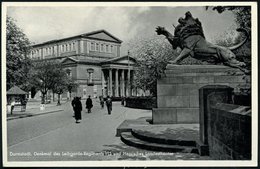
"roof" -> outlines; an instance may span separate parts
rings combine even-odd
[[[16,86],[15,86],[11,88],[7,91],[8,96],[9,95],[24,95],[28,93],[24,91],[23,90]]]
[[[102,29],[102,30],[93,31],[91,32],[78,35],[65,38],[60,39],[52,40],[45,42],[33,45],[32,46],[32,47],[36,47],[38,46],[50,44],[55,43],[66,40],[77,38],[87,37],[95,34],[102,33],[102,32],[106,34],[114,39],[119,43],[123,43],[121,42],[123,41],[117,38],[116,37],[105,30]],[[102,40],[106,40],[104,39],[99,39]],[[91,38],[90,36],[89,38]]]
[[[128,59],[128,55],[126,55],[124,56],[112,58],[101,62],[103,63],[107,63],[114,62],[119,60]],[[132,57],[129,56],[129,60],[132,60],[136,62],[136,59]]]
[[[90,63],[99,64],[101,61],[97,59],[91,58],[92,59],[88,58],[87,58],[83,56],[69,56],[71,57],[67,57],[62,60],[61,63],[65,63],[66,61],[71,60],[73,62],[80,63],[78,62],[82,63],[86,62],[84,63]]]

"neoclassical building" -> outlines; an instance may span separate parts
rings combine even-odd
[[[122,41],[104,30],[100,30],[83,34],[66,38],[50,41],[34,45],[29,57],[34,60],[42,60],[46,59],[51,60],[59,60],[68,74],[74,80],[79,84],[78,89],[72,94],[86,99],[90,94],[93,97],[110,95],[116,97],[122,97],[134,95],[136,94],[136,90],[132,89],[131,86],[133,79],[134,66],[136,62],[134,58],[130,57],[129,54],[126,56],[120,56],[120,49]]]

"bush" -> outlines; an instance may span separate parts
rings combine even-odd
[[[155,97],[129,97],[125,99],[126,104],[125,102],[126,107],[134,108],[145,109],[151,110],[152,108],[156,108],[157,106],[157,98]]]

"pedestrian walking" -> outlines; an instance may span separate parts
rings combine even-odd
[[[15,105],[15,99],[13,97],[10,104],[11,106],[11,114],[13,114],[13,112]]]
[[[101,108],[104,108],[104,100],[103,96],[101,96],[99,97],[100,101]]]
[[[75,114],[75,117],[76,123],[80,123],[79,120],[81,120],[81,114],[82,108],[82,104],[79,97],[75,97],[75,101],[73,102],[73,106]]]
[[[75,111],[74,107],[76,99],[76,97],[73,97],[73,99],[71,103],[71,104],[73,108],[73,113],[74,111],[73,117],[75,117]]]
[[[86,101],[86,108],[88,111],[88,113],[91,113],[91,109],[93,106],[92,100],[90,94],[88,98]]]
[[[107,97],[106,104],[109,116],[111,114],[112,108],[112,100],[108,95]]]
[[[125,102],[125,97],[122,97],[121,104],[122,105],[124,106]]]

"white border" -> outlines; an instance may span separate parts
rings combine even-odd
[[[132,167],[138,166],[149,167],[151,166],[156,167],[162,166],[169,167],[174,167],[178,166],[183,167],[194,166],[224,166],[228,167],[235,166],[257,166],[258,154],[258,147],[257,143],[258,139],[258,110],[257,98],[258,90],[258,54],[257,43],[258,45],[257,36],[257,2],[130,2],[83,2],[85,3],[77,2],[2,2],[2,21],[6,21],[7,7],[14,6],[60,6],[64,7],[79,6],[108,6],[112,7],[121,6],[121,7],[126,6],[134,7],[141,6],[179,6],[177,7],[186,6],[214,6],[218,5],[225,6],[237,6],[248,5],[252,8],[251,12],[252,16],[252,36],[252,160],[238,161],[234,160],[230,161],[216,160],[210,160],[204,161],[200,160],[196,161],[187,160],[183,161],[136,161],[67,161],[37,162],[39,161],[31,162],[7,162],[7,140],[6,105],[6,84],[6,58],[2,57],[2,106],[2,135],[3,165],[6,167],[45,167],[49,166],[53,167],[60,166],[73,167],[77,166],[81,167],[85,166],[94,167],[94,166],[113,167],[123,166]],[[2,56],[7,56],[6,55],[6,50],[5,46],[6,42],[6,23],[2,22]]]

